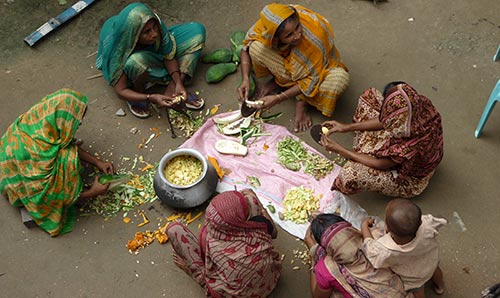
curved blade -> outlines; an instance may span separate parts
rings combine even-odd
[[[310,128],[310,134],[314,141],[315,141],[318,143],[319,143],[323,134],[322,131],[322,125],[320,124],[316,124]]]

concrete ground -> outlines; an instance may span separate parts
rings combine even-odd
[[[334,119],[350,121],[359,94],[369,86],[381,88],[390,80],[405,80],[431,99],[442,114],[445,140],[445,156],[427,190],[415,200],[425,212],[446,217],[450,222],[440,235],[442,251],[441,264],[447,286],[444,297],[478,297],[481,289],[499,281],[500,248],[498,209],[500,167],[497,159],[500,145],[500,111],[494,110],[480,139],[475,139],[473,133],[491,91],[498,79],[499,64],[491,61],[500,40],[500,20],[498,0],[425,0],[417,1],[403,0],[384,2],[375,7],[369,0],[307,0],[296,2],[321,13],[333,23],[337,45],[350,72],[351,84],[338,104]],[[129,168],[130,164],[122,163],[121,156],[143,155],[148,162],[156,162],[170,149],[177,148],[185,139],[172,139],[166,131],[167,123],[165,117],[140,120],[130,115],[120,118],[114,115],[116,109],[125,107],[102,78],[86,79],[98,73],[94,65],[100,27],[107,18],[117,13],[131,1],[119,0],[98,1],[75,18],[46,37],[32,48],[23,43],[23,38],[73,3],[62,6],[55,0],[2,0],[0,6],[0,88],[1,92],[0,131],[5,131],[11,122],[45,95],[63,87],[69,87],[87,94],[91,105],[77,136],[86,140],[83,147],[112,161],[120,168]],[[124,246],[139,228],[123,223],[120,216],[107,221],[98,216],[81,217],[72,233],[52,239],[40,229],[26,229],[21,222],[18,210],[2,199],[0,203],[0,225],[4,230],[0,237],[0,297],[203,297],[203,292],[193,281],[172,263],[170,245],[153,244],[137,255],[130,254]],[[195,20],[205,24],[207,29],[206,50],[229,46],[229,35],[233,30],[246,29],[257,20],[259,11],[268,1],[193,0],[189,1],[147,1],[170,24]],[[281,230],[276,245],[287,257],[279,284],[271,297],[310,297],[308,286],[309,270],[292,270],[292,249],[302,248],[302,243]],[[207,99],[207,107],[222,102],[221,111],[237,108],[235,90],[239,81],[239,74],[232,75],[219,84],[209,85],[204,82],[205,65],[200,65],[192,90],[199,90]],[[374,194],[364,193],[352,197],[371,213],[382,217],[388,199]],[[292,129],[293,107],[291,103],[283,103],[273,111],[285,111],[277,122]],[[147,150],[136,148],[152,127],[157,127],[164,132]],[[155,201],[148,212],[152,218],[168,215],[173,211]],[[352,135],[338,136],[342,144],[349,145]],[[315,124],[325,120],[320,114],[313,113]],[[300,133],[300,137],[312,144],[308,133]],[[136,136],[129,133],[132,126],[141,130]],[[436,297],[428,287],[427,297]],[[457,215],[465,225],[458,224]]]

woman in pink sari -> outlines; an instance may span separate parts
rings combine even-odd
[[[220,194],[213,198],[206,210],[206,222],[200,231],[198,239],[185,225],[178,223],[170,224],[167,231],[174,253],[174,262],[204,288],[208,297],[267,297],[275,287],[279,279],[281,268],[281,260],[278,252],[273,248],[272,239],[277,237],[277,231],[271,219],[253,191],[247,189],[240,191],[228,191]]]
[[[367,89],[360,97],[353,119],[353,123],[345,124],[334,120],[324,122],[323,126],[329,128],[329,133],[323,136],[320,142],[326,150],[337,153],[348,159],[341,172],[332,185],[332,190],[338,190],[345,194],[351,194],[363,191],[373,191],[381,193],[387,196],[410,198],[420,194],[428,184],[443,156],[443,137],[441,121],[441,116],[428,98],[417,93],[415,89],[403,82],[392,82],[385,87],[383,94],[374,88]],[[333,133],[355,131],[353,150],[348,150],[329,137]]]
[[[361,249],[363,238],[360,231],[352,227],[350,223],[335,214],[320,214],[314,218],[306,234],[305,242],[309,249],[312,267],[310,278],[311,293],[313,298],[396,298],[413,298],[414,294],[405,292],[403,283],[400,277],[387,268],[375,269],[363,253]]]

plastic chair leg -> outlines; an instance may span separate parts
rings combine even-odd
[[[497,61],[500,60],[500,44],[499,46],[496,53],[493,57],[493,61]]]
[[[496,99],[494,97],[489,99],[486,106],[480,119],[477,127],[475,133],[475,137],[478,138],[481,134],[484,126],[490,115],[492,110],[494,107],[496,103]]]
[[[490,96],[482,115],[479,121],[477,128],[475,132],[475,137],[477,138],[481,135],[482,131],[483,128],[491,112],[497,101],[500,101],[500,80],[499,80],[493,90]]]

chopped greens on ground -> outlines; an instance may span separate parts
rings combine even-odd
[[[193,112],[189,110],[186,111],[186,115],[177,111],[173,109],[168,109],[169,116],[172,124],[174,128],[182,131],[185,137],[189,138],[201,127],[204,122],[204,115],[200,114],[195,116]]]
[[[139,176],[138,174],[126,173],[132,178],[127,183],[119,185],[107,191],[104,195],[101,195],[89,201],[81,210],[89,214],[97,214],[107,218],[115,216],[119,211],[128,211],[133,210],[136,206],[155,201],[157,197],[153,187],[153,179],[158,165],[156,165]]]

